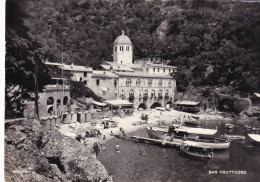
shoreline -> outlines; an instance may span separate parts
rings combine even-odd
[[[102,144],[104,144],[115,136],[110,136],[111,131],[115,134],[120,134],[120,128],[123,128],[126,134],[136,131],[150,125],[154,125],[158,124],[158,121],[163,121],[168,124],[177,121],[188,121],[192,120],[196,121],[195,117],[199,118],[199,120],[227,120],[227,122],[231,122],[231,118],[225,118],[219,114],[209,114],[205,113],[201,114],[195,114],[178,111],[172,109],[169,111],[161,111],[154,109],[150,110],[138,111],[134,111],[133,116],[127,116],[123,118],[117,117],[111,117],[111,119],[118,122],[118,127],[112,128],[104,129],[102,124],[97,124],[97,126],[91,126],[89,122],[85,123],[78,123],[64,124],[60,126],[59,132],[65,135],[74,139],[76,138],[77,134],[76,135],[77,131],[83,131],[78,133],[81,133],[88,129],[96,129],[100,130],[102,137],[93,137],[84,139],[81,143],[88,145],[92,145],[96,142]],[[135,125],[133,124],[137,124],[137,121],[142,121],[141,118],[142,113],[148,115],[148,119],[147,124]],[[102,138],[105,136],[105,139]]]

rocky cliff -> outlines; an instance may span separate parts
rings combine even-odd
[[[44,182],[53,181],[69,181],[73,182],[88,181],[108,181],[108,174],[106,170],[100,162],[96,158],[93,151],[92,146],[88,146],[81,144],[74,140],[63,135],[56,131],[45,131],[43,127],[39,124],[37,120],[30,122],[26,120],[22,120],[17,122],[7,123],[5,125],[5,180],[8,182],[32,181],[39,182],[46,181]]]

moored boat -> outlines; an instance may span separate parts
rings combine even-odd
[[[211,159],[213,156],[214,155],[212,151],[209,151],[212,149],[204,147],[202,148],[199,146],[190,145],[188,141],[186,142],[185,142],[180,146],[180,150],[186,154],[189,154],[187,155],[195,157]]]
[[[225,149],[229,148],[230,144],[230,141],[226,139],[217,138],[211,137],[213,138],[206,138],[206,136],[209,136],[214,134],[218,131],[210,130],[212,129],[194,128],[189,128],[183,127],[185,128],[176,128],[174,133],[170,134],[167,133],[154,130],[151,128],[146,128],[149,137],[155,139],[162,139],[160,140],[166,139],[167,141],[171,141],[177,143],[181,143],[185,141],[190,141],[194,142],[194,146],[196,143],[196,146],[201,147],[206,147],[214,149]]]

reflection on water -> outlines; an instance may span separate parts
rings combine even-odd
[[[185,181],[232,181],[236,182],[241,181],[259,181],[260,176],[259,172],[260,164],[260,147],[253,146],[247,136],[245,140],[238,140],[232,141],[229,149],[224,151],[215,151],[214,159],[201,159],[193,158],[183,154],[182,152],[175,148],[163,148],[159,146],[140,143],[114,138],[106,143],[107,150],[101,153],[98,157],[110,174],[112,174],[115,182],[156,182]],[[232,130],[228,130],[224,128],[224,124],[220,121],[217,121],[218,133],[221,134],[225,133],[230,134],[246,135],[245,130],[241,127],[236,127]],[[228,171],[239,171],[246,171],[247,174],[219,174]],[[204,121],[203,126],[209,128],[215,128],[216,124],[208,121]],[[145,130],[140,130],[130,134],[133,135],[143,136],[147,137]],[[120,153],[115,153],[115,148],[117,141],[120,146]]]

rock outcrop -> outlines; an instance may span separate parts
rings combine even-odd
[[[88,181],[107,181],[109,176],[106,170],[100,162],[96,158],[93,151],[92,146],[87,146],[63,135],[57,131],[45,131],[43,127],[39,124],[37,120],[31,122],[24,120],[18,123],[9,123],[5,125],[5,180],[8,182],[40,181],[38,182],[46,181],[44,182],[55,181],[69,181],[73,182]]]

